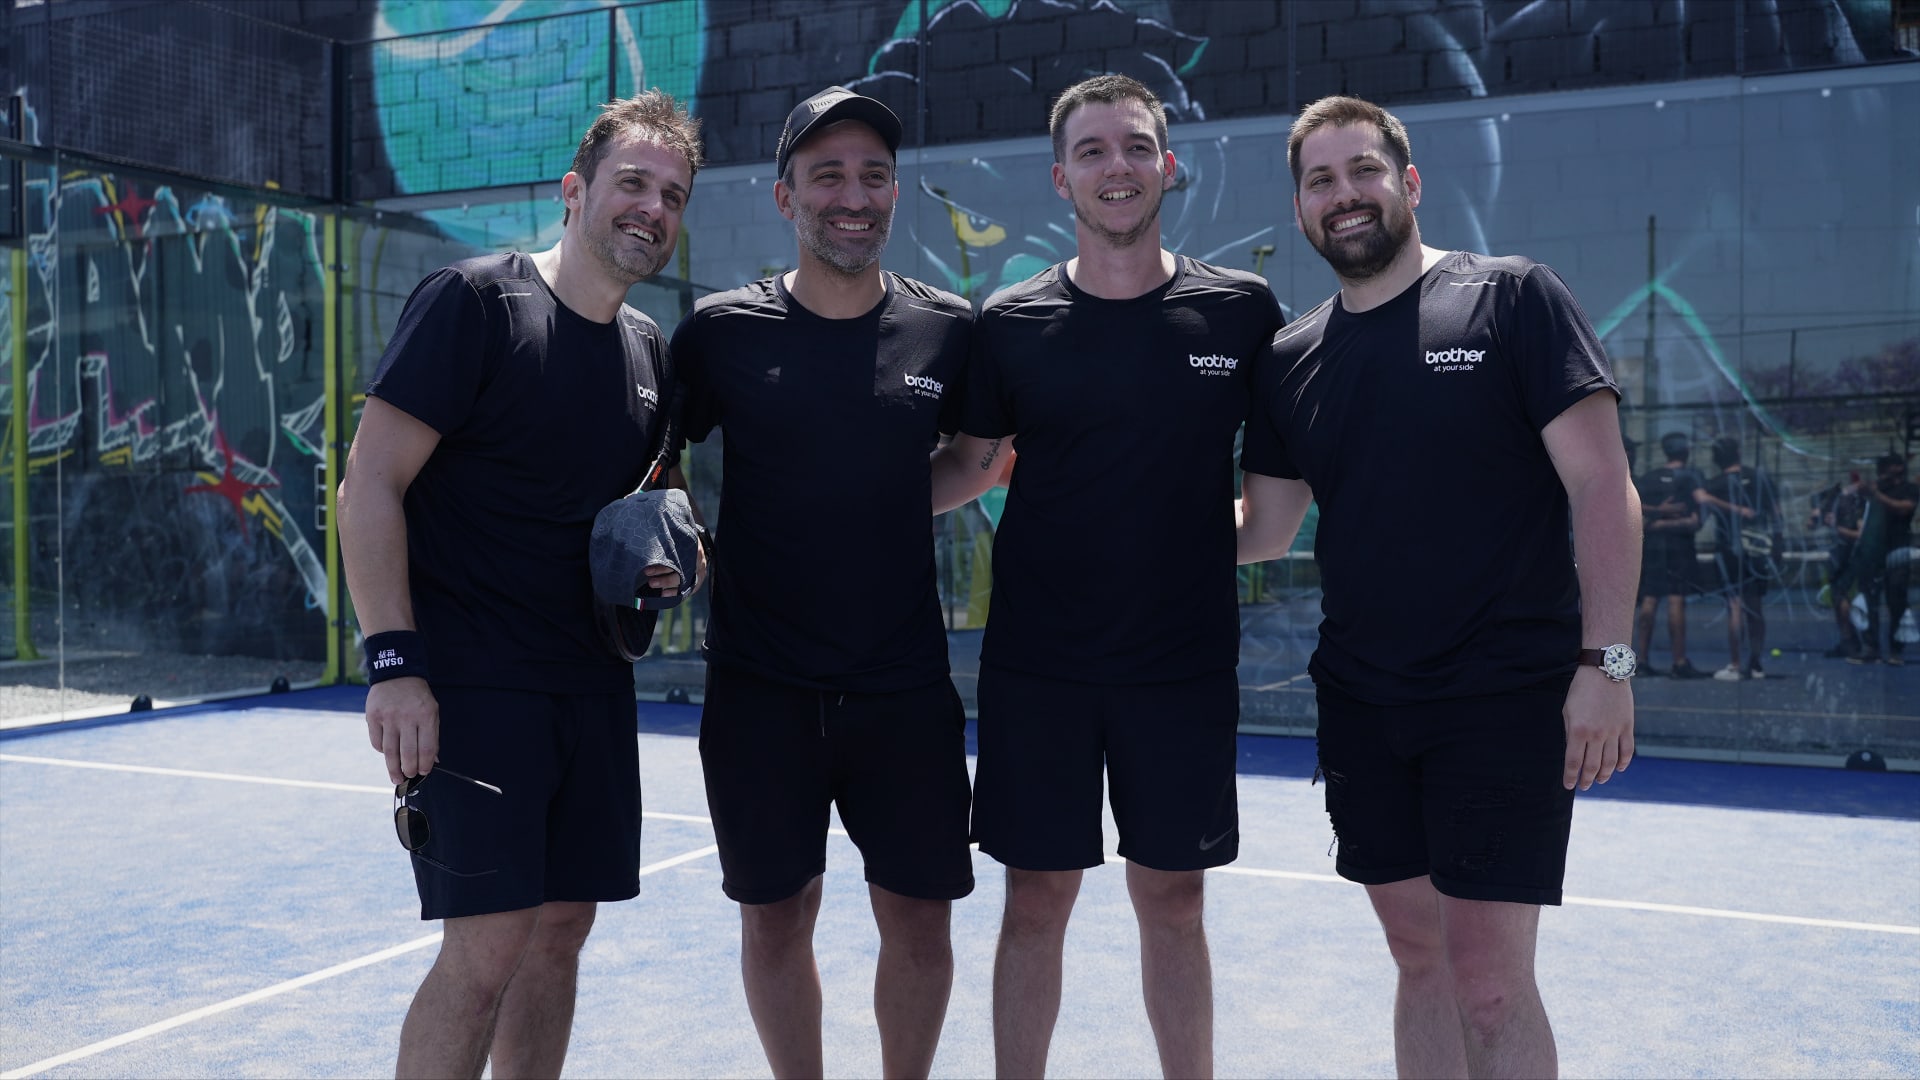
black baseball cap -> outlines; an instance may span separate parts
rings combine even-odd
[[[776,150],[776,172],[785,175],[789,160],[795,148],[812,133],[826,125],[845,120],[856,120],[868,125],[878,133],[891,152],[897,153],[903,134],[902,122],[885,104],[875,99],[861,95],[836,84],[807,99],[794,108],[787,119]]]

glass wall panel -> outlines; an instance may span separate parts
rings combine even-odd
[[[1637,683],[1642,742],[1653,752],[1840,763],[1860,749],[1920,768],[1920,685],[1907,669],[1825,655],[1865,610],[1833,603],[1837,527],[1825,514],[1880,454],[1912,451],[1920,425],[1920,274],[1916,274],[1916,144],[1888,135],[1920,105],[1920,75],[1901,66],[1406,106],[1424,192],[1419,212],[1424,239],[1435,246],[1529,255],[1554,267],[1575,291],[1607,346],[1623,390],[1622,427],[1638,474],[1666,464],[1662,436],[1681,434],[1703,483],[1714,475],[1713,442],[1730,438],[1747,469],[1763,470],[1781,508],[1764,532],[1772,549],[1752,585],[1765,629],[1730,649],[1728,593],[1710,514],[1693,530],[1679,609],[1688,663],[1706,678],[1675,678],[1669,602],[1656,597],[1646,664],[1660,672]],[[976,301],[1074,253],[1072,209],[1051,187],[1051,147],[1042,135],[1000,143],[902,150],[899,205],[885,265]],[[1177,125],[1171,136],[1180,171],[1161,211],[1167,246],[1206,261],[1263,274],[1292,313],[1304,313],[1334,291],[1331,272],[1294,229],[1285,147],[1286,117]],[[792,226],[774,209],[772,163],[704,170],[695,187],[673,280],[635,289],[634,301],[669,327],[696,296],[791,268],[796,258]],[[1305,665],[1317,641],[1319,583],[1312,557],[1314,514],[1286,559],[1241,569],[1243,722],[1253,730],[1310,732],[1316,716]],[[553,191],[539,185],[404,204],[408,229],[366,227],[357,263],[375,291],[358,308],[377,339],[418,277],[484,235],[491,248],[552,242]],[[958,682],[968,691],[991,579],[991,536],[1001,504],[991,497],[935,523],[942,591]],[[1914,652],[1912,617],[1886,610],[1886,595],[1906,596],[1911,534],[1888,534],[1873,587],[1882,628]],[[717,508],[718,445],[692,447],[687,469],[711,516]],[[640,665],[642,691],[685,684],[687,674]],[[683,652],[700,638],[677,628],[667,648]],[[360,341],[362,363],[378,355],[378,340]],[[1430,463],[1408,462],[1410,484]]]
[[[26,166],[24,242],[13,250],[25,284],[24,329],[9,350],[10,483],[23,487],[25,508],[9,538],[23,550],[26,616],[11,629],[16,658],[45,657],[45,669],[17,671],[16,683],[56,690],[49,711],[125,707],[141,696],[155,703],[318,681],[327,659],[325,532],[326,277],[321,260],[322,213],[54,159],[56,164]]]

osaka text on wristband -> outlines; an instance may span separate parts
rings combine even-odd
[[[390,679],[408,677],[428,678],[427,653],[423,635],[415,630],[380,632],[366,637],[364,641],[368,682],[373,685]]]

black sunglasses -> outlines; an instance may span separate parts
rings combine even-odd
[[[426,779],[426,775],[415,775],[395,786],[394,796],[396,803],[394,814],[395,827],[400,843],[413,857],[447,873],[460,877],[477,877],[498,872],[494,870],[469,873],[458,871],[421,853],[429,841],[431,832],[426,812],[411,803],[411,798]],[[498,786],[466,776],[443,765],[436,764],[433,770],[499,795],[504,793]]]

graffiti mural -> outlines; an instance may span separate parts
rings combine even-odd
[[[27,183],[26,400],[11,401],[12,371],[0,379],[11,420],[26,426],[25,474],[31,511],[31,587],[36,615],[59,617],[36,636],[58,635],[69,649],[142,649],[311,659],[324,655],[326,572],[321,556],[325,383],[321,323],[322,277],[317,215],[100,172],[42,173]]]

